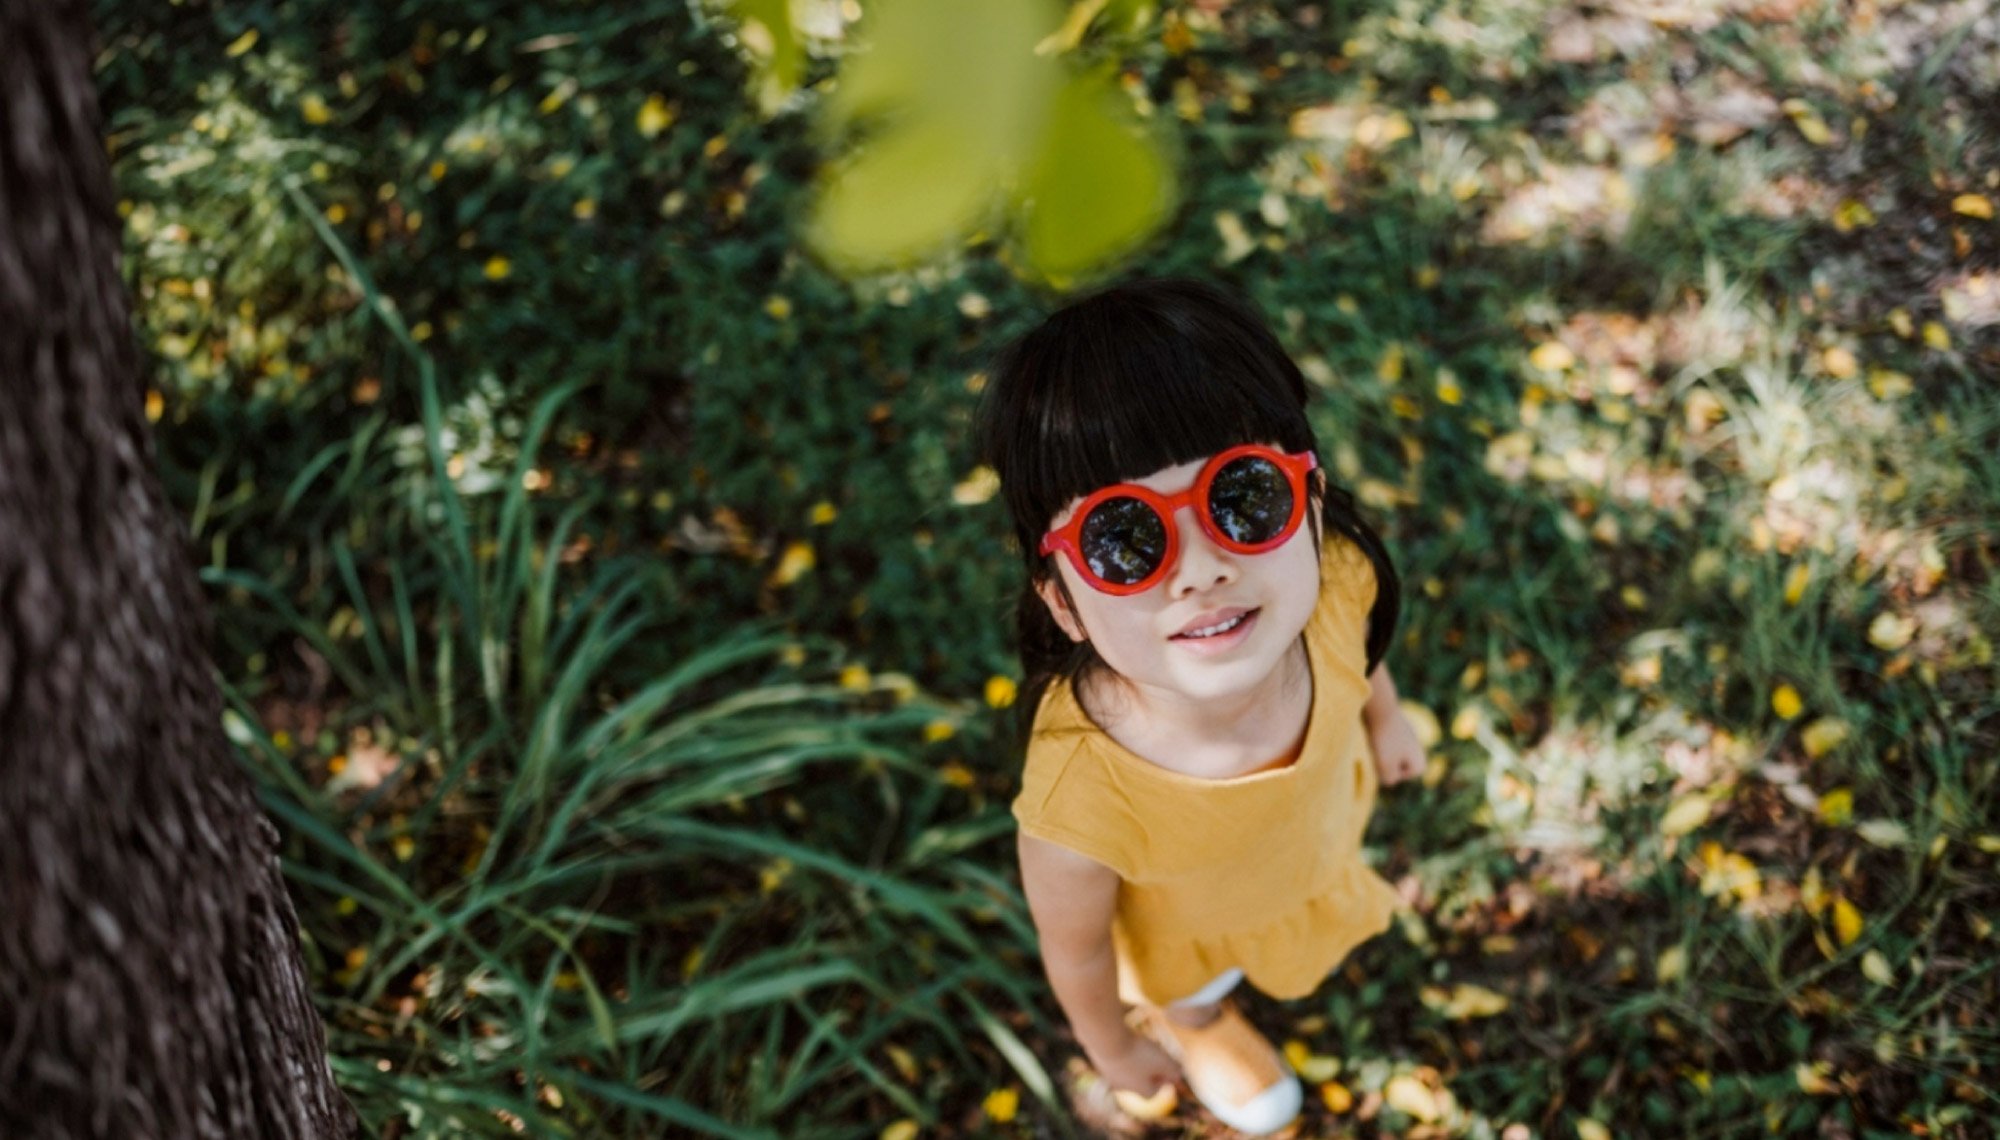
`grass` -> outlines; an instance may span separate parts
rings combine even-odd
[[[472,3],[446,19],[298,1],[263,12],[101,4],[103,83],[168,489],[189,517],[212,603],[230,727],[279,827],[340,1081],[383,1135],[732,1136],[1038,1135],[1071,1133],[1068,1032],[1041,978],[1008,842],[1019,743],[1005,732],[1012,556],[962,442],[984,352],[1047,306],[979,241],[945,264],[850,286],[802,257],[791,228],[811,196],[807,109],[760,114],[730,45],[678,0],[607,17],[559,5]],[[1115,51],[1188,148],[1180,215],[1125,272],[1201,272],[1262,304],[1313,381],[1328,466],[1372,509],[1403,569],[1408,607],[1390,663],[1419,723],[1436,726],[1425,780],[1384,797],[1368,854],[1416,903],[1308,1000],[1254,1009],[1267,1030],[1339,1065],[1312,1090],[1308,1135],[1980,1135],[1995,1114],[1996,684],[2000,405],[1992,398],[2000,233],[1966,198],[2000,199],[1990,42],[1950,4],[1641,19],[1543,1],[1167,7],[1162,26]],[[1735,138],[1699,140],[1733,83],[1764,97]],[[1575,19],[1598,31],[1554,61],[1545,32]],[[1214,1123],[1184,1110],[1168,1130],[1212,1135]]]

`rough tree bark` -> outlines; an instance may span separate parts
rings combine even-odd
[[[349,1138],[360,1132],[352,1108],[333,1083],[300,955],[296,919],[276,859],[276,835],[221,736],[221,704],[206,655],[208,621],[181,520],[164,497],[156,472],[127,300],[119,273],[120,230],[91,71],[91,33],[83,0],[0,0],[0,1136],[38,1138]]]

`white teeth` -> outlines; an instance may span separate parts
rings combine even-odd
[[[1230,630],[1241,624],[1249,615],[1246,613],[1219,624],[1201,629],[1190,631],[1181,636],[1188,638],[1199,638],[1206,637]]]

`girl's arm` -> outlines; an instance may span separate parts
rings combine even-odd
[[[1422,743],[1400,706],[1399,695],[1384,663],[1370,675],[1370,695],[1363,708],[1363,717],[1380,781],[1384,785],[1392,785],[1421,774],[1426,766],[1425,751]]]
[[[1039,938],[1044,966],[1054,993],[1088,1059],[1113,1086],[1149,1095],[1178,1078],[1178,1069],[1160,1048],[1127,1027],[1119,998],[1111,926],[1120,880],[1111,869],[1067,848],[1022,834],[1018,841],[1024,891]]]
[[[1364,721],[1373,729],[1387,723],[1388,714],[1400,712],[1398,693],[1385,662],[1378,665],[1369,677],[1370,695],[1363,708]]]

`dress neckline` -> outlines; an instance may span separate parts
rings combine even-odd
[[[1095,744],[1123,768],[1142,772],[1170,783],[1199,787],[1228,787],[1280,781],[1305,767],[1320,736],[1319,723],[1324,702],[1321,679],[1324,673],[1310,622],[1301,636],[1305,646],[1311,695],[1305,729],[1294,758],[1285,764],[1274,761],[1235,776],[1219,777],[1197,776],[1169,769],[1134,752],[1119,742],[1094,722],[1083,708],[1070,680],[1065,678],[1057,682],[1060,699],[1065,702],[1067,714],[1092,734]]]

